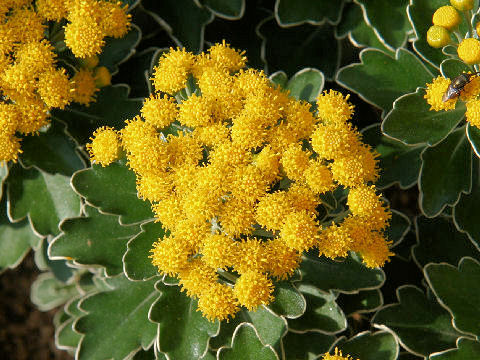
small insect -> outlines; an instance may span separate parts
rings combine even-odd
[[[463,73],[453,79],[447,89],[442,98],[442,101],[445,102],[451,99],[458,97],[465,86],[471,81],[474,76],[480,73],[480,72],[476,72],[471,74],[467,73]]]

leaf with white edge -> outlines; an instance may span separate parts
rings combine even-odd
[[[452,326],[450,314],[439,304],[433,296],[426,296],[423,291],[414,286],[408,285],[397,288],[397,296],[399,303],[386,306],[377,313],[372,320],[372,323],[379,327],[385,327],[391,329],[398,337],[403,347],[420,356],[426,356],[432,352],[450,348],[455,345],[456,338],[462,335]]]
[[[287,324],[284,318],[273,313],[261,305],[254,311],[247,311],[246,309],[242,309],[236,314],[235,318],[231,320],[227,323],[223,321],[220,325],[220,331],[217,336],[211,339],[210,346],[211,348],[216,349],[230,345],[233,334],[236,328],[242,323],[251,323],[257,331],[257,335],[263,344],[268,345],[280,353],[280,346],[281,340],[287,331]]]
[[[329,350],[336,340],[335,336],[312,331],[301,333],[297,333],[289,331],[282,340],[282,347],[285,359],[293,360],[302,359],[309,360],[318,359],[318,355],[324,354],[329,351]]]
[[[211,322],[202,316],[201,312],[197,310],[197,300],[188,297],[185,293],[181,292],[179,286],[166,286],[162,282],[158,282],[155,287],[160,293],[160,297],[153,305],[149,317],[153,322],[158,323],[158,349],[172,360],[193,359],[199,358],[207,352],[210,338],[218,334],[219,328],[219,321]]]
[[[139,225],[127,226],[120,225],[117,215],[106,215],[99,213],[97,209],[87,206],[84,209],[86,217],[80,217],[66,220],[59,226],[62,233],[51,242],[48,251],[50,259],[66,259],[73,260],[75,264],[91,266],[101,266],[105,267],[105,272],[107,276],[113,276],[122,272],[123,268],[122,258],[126,250],[126,244],[131,238],[140,232]],[[148,257],[145,257],[144,262],[150,263]]]
[[[357,314],[373,312],[383,305],[383,297],[381,292],[378,288],[373,290],[369,290],[361,291],[356,294],[340,294],[336,301],[341,308],[347,316],[352,316]]]
[[[3,185],[8,176],[9,170],[9,166],[4,163],[0,164],[0,199],[4,198],[3,197],[3,193],[4,187]],[[3,164],[3,166],[1,165]]]
[[[425,60],[437,67],[438,67],[443,59],[445,59],[445,55],[442,53],[442,49],[437,49],[430,46],[427,41],[427,31],[432,25],[432,17],[434,12],[440,7],[444,5],[450,5],[447,0],[411,0],[407,8],[407,14],[414,31],[415,39],[413,42],[413,46],[416,52]]]
[[[399,244],[410,229],[411,223],[408,217],[402,213],[396,210],[391,209],[392,217],[390,221],[389,225],[386,230],[385,233],[387,239],[392,242],[391,248]]]
[[[249,360],[253,359],[258,360],[279,360],[278,356],[272,348],[268,345],[263,345],[257,336],[257,332],[253,325],[246,323],[241,323],[236,329],[233,335],[231,347],[229,348],[222,348],[218,350],[217,357],[218,360]]]
[[[454,327],[463,332],[480,336],[480,308],[478,298],[480,291],[480,263],[476,260],[465,256],[459,263],[458,268],[448,264],[427,264],[424,269],[426,280],[433,290],[439,301],[452,314]]]
[[[392,1],[376,0],[357,0],[357,3],[361,5],[365,17],[369,25],[373,27],[377,35],[381,39],[385,42],[386,46],[392,48],[400,48],[405,45],[409,31],[411,30],[411,26],[408,20],[406,8],[410,0],[396,0]],[[395,27],[391,25],[395,23]]]
[[[204,0],[203,4],[213,12],[216,16],[230,20],[236,20],[242,17],[244,13],[246,4],[245,5],[246,0]]]
[[[105,66],[113,76],[118,72],[118,65],[125,61],[135,53],[135,49],[141,38],[141,29],[134,24],[131,24],[129,31],[121,38],[117,38],[107,37],[105,44],[102,48],[102,52],[98,55],[99,61],[98,66]]]
[[[94,164],[90,168],[78,171],[73,176],[71,180],[73,187],[77,193],[84,197],[88,203],[98,208],[103,212],[113,214],[120,215],[120,224],[127,224],[144,222],[153,218],[149,202],[138,199],[136,188],[136,178],[135,173],[126,166],[124,159],[113,163],[106,167]]]
[[[291,77],[291,79],[285,84],[284,89],[290,91],[290,95],[299,100],[303,100],[311,103],[315,103],[316,99],[320,94],[323,89],[325,80],[322,72],[316,69],[312,68],[306,68],[299,71]]]
[[[447,350],[443,352],[432,354],[430,355],[429,360],[470,360],[478,358],[480,353],[480,341],[476,341],[471,339],[465,338],[459,338],[457,341],[457,348]]]
[[[286,73],[282,71],[277,71],[269,76],[270,81],[276,85],[281,86],[279,87],[284,88],[286,87],[288,82],[288,77]]]
[[[78,294],[75,284],[66,284],[56,279],[54,275],[50,272],[46,272],[39,275],[32,285],[31,290],[31,301],[42,311],[48,311],[66,302],[70,299]]]
[[[408,145],[427,144],[430,146],[434,145],[441,141],[463,120],[465,112],[465,107],[464,103],[458,103],[454,110],[446,111],[432,111],[424,98],[425,90],[420,87],[415,93],[407,94],[397,99],[394,104],[394,108],[386,116],[382,124],[382,130],[386,135],[399,140]]]
[[[40,132],[38,136],[27,136],[22,139],[22,153],[19,160],[23,166],[27,168],[33,166],[52,174],[59,173],[70,177],[74,172],[86,166],[83,160],[79,155],[78,150],[78,145],[65,131],[65,125],[54,119],[46,132]]]
[[[377,106],[386,112],[391,109],[395,100],[399,97],[407,93],[413,92],[418,86],[423,86],[432,80],[433,75],[421,61],[411,52],[405,49],[399,48],[396,52],[394,57],[377,49],[366,49],[361,51],[360,56],[361,63],[352,64],[345,67],[341,68],[337,74],[337,82],[346,88],[356,93],[363,99],[368,102]]]
[[[304,297],[300,293],[292,284],[291,282],[284,281],[275,283],[275,287],[273,295],[275,299],[268,307],[275,313],[279,315],[284,316],[288,318],[293,318],[301,316],[305,312],[306,306],[306,302]]]
[[[390,54],[393,51],[388,48],[380,41],[372,27],[369,26],[365,21],[361,6],[353,2],[351,3],[347,3],[343,12],[341,21],[336,28],[336,33],[338,38],[343,38],[348,36],[353,45],[357,47],[367,47],[376,48]]]
[[[466,135],[468,139],[473,150],[477,157],[480,157],[480,130],[477,126],[473,126],[469,123],[467,123],[466,130]]]
[[[396,360],[399,352],[399,345],[394,335],[388,332],[381,331],[373,333],[365,331],[347,340],[345,339],[340,340],[335,346],[339,348],[342,351],[343,355],[349,355],[356,360],[356,358],[372,360]]]
[[[20,220],[28,216],[36,232],[44,236],[51,234],[56,235],[60,232],[58,226],[61,221],[67,218],[78,216],[80,213],[81,204],[80,197],[74,192],[70,186],[70,178],[59,174],[52,175],[45,172],[34,169],[23,169],[20,165],[16,164],[10,169],[10,174],[7,180],[8,188],[8,215],[10,219],[15,222]]]
[[[299,318],[288,320],[289,328],[295,331],[319,330],[325,333],[337,333],[346,329],[347,324],[347,320],[342,310],[336,303],[336,296],[330,292],[329,293],[321,291],[313,286],[301,284],[303,285],[297,285],[299,290],[305,298],[307,305],[305,313]]]
[[[440,69],[441,73],[444,77],[452,79],[456,77],[463,72],[466,72],[471,71],[471,68],[463,62],[457,59],[447,59],[441,62]],[[456,49],[455,47],[455,51],[456,53]]]
[[[262,40],[263,60],[268,68],[268,72],[272,73],[279,70],[285,71],[287,75],[291,76],[301,69],[310,67],[318,68],[324,74],[327,79],[333,79],[338,67],[339,59],[339,41],[335,38],[334,27],[326,23],[322,25],[316,26],[308,24],[296,26],[291,28],[281,28],[273,18],[268,18],[259,24],[257,31]]]
[[[472,185],[472,157],[470,145],[465,135],[463,128],[459,128],[451,133],[447,138],[437,145],[427,148],[421,155],[423,162],[420,174],[419,183],[420,196],[419,201],[422,212],[429,217],[437,216],[443,210],[446,205],[454,205],[459,199],[462,193],[469,193]]]
[[[60,324],[55,330],[55,345],[59,348],[65,350],[72,350],[76,349],[81,339],[82,335],[74,330],[74,322],[79,318],[85,314],[78,307],[81,298],[80,297],[70,300],[65,306],[65,311],[68,316],[68,319]]]
[[[204,7],[200,7],[196,1],[186,0],[165,0],[161,1],[153,0],[143,0],[142,5],[158,23],[161,27],[165,29],[174,42],[179,46],[183,46],[189,51],[196,53],[203,50],[205,26],[213,20],[214,15]]]
[[[457,231],[454,225],[449,218],[439,216],[438,218],[429,219],[422,216],[415,219],[415,223],[417,239],[417,243],[412,249],[412,253],[416,263],[422,268],[430,262],[435,263],[445,262],[454,265],[458,264],[462,257],[469,256],[480,260],[480,250],[469,239],[467,235]]]
[[[95,130],[102,126],[108,126],[120,129],[125,125],[124,120],[132,118],[138,114],[142,105],[143,99],[135,99],[129,98],[129,88],[125,84],[103,87],[96,94],[96,101],[86,106],[74,103],[70,105],[64,110],[55,109],[51,111],[53,117],[61,120],[67,124],[67,131],[71,135],[81,144],[87,143]]]
[[[330,1],[291,0],[276,0],[275,7],[275,15],[278,23],[284,27],[289,27],[307,23],[315,25],[320,25],[327,21],[332,24],[337,24],[340,20],[341,13],[344,5],[344,0]]]
[[[374,124],[362,130],[363,139],[366,143],[372,146],[380,155],[379,159],[380,177],[376,184],[377,188],[382,189],[398,184],[403,190],[416,184],[419,175],[421,164],[420,154],[424,150],[425,145],[410,146],[406,145],[399,141],[382,135],[381,131],[380,124]]]
[[[127,277],[132,280],[146,280],[158,274],[157,269],[152,264],[149,258],[153,243],[159,239],[164,237],[165,231],[161,223],[155,222],[149,222],[141,225],[141,231],[127,243],[127,250],[123,258],[124,267],[124,271]]]
[[[133,360],[157,360],[153,347],[148,350],[141,350],[134,355],[132,359]]]
[[[380,288],[383,284],[385,280],[385,273],[380,269],[373,269],[365,267],[357,255],[352,254],[342,262],[332,260],[324,257],[318,257],[311,255],[305,255],[300,266],[300,271],[302,275],[302,284],[311,284],[323,291],[334,290],[338,290],[345,293],[353,293],[359,290],[363,290]]]
[[[11,223],[8,218],[6,212],[6,201],[1,201],[0,204],[0,274],[8,268],[14,268],[21,262],[32,246],[36,247],[41,240],[38,236],[34,234],[27,219],[21,221],[16,223]]]
[[[68,266],[67,261],[65,260],[53,260],[48,257],[48,246],[51,241],[54,238],[50,235],[45,238],[43,238],[38,248],[34,248],[35,252],[34,257],[35,263],[40,270],[45,271],[51,271],[56,278],[61,281],[65,283],[69,283],[73,275],[75,275],[75,272],[72,267]]]
[[[155,339],[157,326],[148,320],[149,309],[158,296],[154,286],[156,279],[148,281],[134,282],[130,281],[123,276],[119,276],[114,278],[106,279],[106,283],[110,286],[111,290],[97,293],[86,297],[81,300],[79,308],[88,313],[75,322],[74,329],[83,334],[76,355],[77,360],[116,359],[123,359],[142,349],[150,348]]]

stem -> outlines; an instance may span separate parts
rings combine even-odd
[[[455,35],[457,39],[457,42],[460,43],[462,43],[460,42],[464,39],[463,38],[459,31],[458,30],[454,30],[453,32]]]
[[[474,37],[473,27],[472,24],[472,20],[473,14],[471,10],[467,11],[463,11],[465,12],[463,13],[466,19],[469,29],[469,37]]]
[[[238,277],[224,270],[220,269],[217,270],[220,275],[229,281],[235,283]]]

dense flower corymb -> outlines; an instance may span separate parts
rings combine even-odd
[[[368,267],[382,266],[392,254],[383,233],[391,214],[371,184],[379,176],[375,152],[361,141],[361,134],[348,122],[355,111],[347,98],[335,91],[325,92],[317,98],[318,113],[313,112],[309,103],[297,100],[278,87],[273,86],[263,72],[245,68],[245,55],[223,43],[214,45],[208,52],[196,56],[182,49],[172,49],[161,57],[153,78],[156,93],[145,100],[140,116],[126,122],[126,126],[117,133],[110,129],[98,129],[89,147],[93,161],[107,166],[120,153],[107,146],[106,136],[118,134],[130,168],[136,173],[138,195],[151,203],[156,218],[169,231],[169,236],[159,239],[153,246],[151,258],[161,273],[176,276],[182,289],[189,296],[199,298],[198,309],[209,319],[229,319],[242,307],[252,310],[273,300],[274,280],[289,278],[301,262],[302,252],[314,248],[329,257],[346,256],[349,250],[359,252]],[[318,211],[323,193],[336,189],[340,184],[350,190],[351,213],[341,224],[320,224]],[[198,89],[188,87],[185,92],[177,93],[189,84],[196,82]],[[331,246],[341,245],[341,251],[331,252]],[[328,235],[335,228],[335,236]]]

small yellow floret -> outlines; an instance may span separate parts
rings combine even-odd
[[[349,355],[345,355],[345,357],[343,356],[341,351],[336,348],[335,349],[335,354],[333,355],[328,354],[330,353],[326,353],[324,354],[322,359],[325,360],[355,360]],[[360,359],[355,359],[358,360]]]
[[[94,131],[92,139],[92,143],[86,145],[88,151],[89,151],[91,159],[104,167],[110,164],[117,159],[119,154],[120,144],[119,138],[117,132],[113,128],[107,127],[102,127]]]
[[[461,11],[465,11],[474,9],[473,8],[474,2],[473,0],[450,0],[451,5],[455,7],[457,9]]]
[[[96,87],[100,88],[105,87],[111,85],[111,78],[112,76],[109,70],[104,66],[100,66],[95,69],[94,75]]]
[[[352,214],[360,217],[364,219],[366,225],[375,230],[382,230],[387,226],[391,216],[391,214],[387,207],[383,205],[383,201],[381,199],[381,195],[377,195],[374,186],[370,186],[362,185],[355,188],[351,188],[349,192],[347,204]]]
[[[466,120],[472,125],[478,127],[476,128],[480,128],[480,99],[470,99],[466,104]]]
[[[72,81],[74,88],[73,97],[73,101],[83,104],[88,106],[91,102],[95,100],[95,94],[99,89],[96,87],[95,80],[91,71],[87,69],[81,69],[73,76]]]
[[[348,94],[344,97],[341,93],[330,89],[329,93],[325,90],[322,94],[318,96],[317,101],[318,113],[318,117],[326,122],[336,123],[337,122],[344,122],[350,119],[354,112],[354,107],[348,100],[351,94]]]
[[[35,5],[37,13],[43,18],[47,20],[59,21],[66,17],[67,13],[66,2],[65,0],[36,0]]]
[[[100,53],[105,43],[104,38],[104,34],[100,26],[92,18],[85,18],[81,21],[77,21],[70,23],[65,26],[65,43],[72,51],[76,57],[81,58],[89,57]]]
[[[450,34],[448,30],[445,28],[441,26],[433,25],[428,29],[427,34],[427,41],[429,45],[435,48],[441,48],[447,45],[451,42]]]
[[[158,267],[159,272],[172,276],[176,276],[180,271],[188,266],[189,257],[193,254],[193,249],[186,242],[177,240],[175,237],[165,237],[167,238],[160,239],[153,244],[153,249],[150,250],[153,265]]]
[[[210,102],[202,96],[198,96],[193,93],[189,98],[181,103],[179,107],[178,115],[178,119],[180,123],[188,127],[195,128],[201,126],[205,126],[210,124],[213,122],[212,111],[212,107]]]
[[[334,189],[335,187],[332,174],[328,167],[325,164],[318,160],[310,160],[308,168],[305,170],[304,175],[307,184],[315,193],[320,194]]]
[[[171,124],[176,119],[178,112],[177,103],[176,105],[175,99],[166,95],[162,97],[158,95],[152,95],[146,99],[141,110],[142,115],[146,122],[154,126],[158,129],[164,128]]]
[[[17,126],[17,131],[21,133],[26,134],[34,133],[44,126],[47,125],[49,121],[47,108],[44,102],[39,98],[35,97],[33,98],[24,98],[18,102],[18,108],[21,113],[21,118]]]
[[[36,72],[40,72],[52,67],[55,61],[56,55],[53,50],[53,46],[47,40],[43,40],[40,42],[32,42],[21,44],[16,50],[15,54],[16,62],[21,64],[32,71]]]
[[[198,311],[201,311],[203,316],[212,322],[218,319],[219,321],[226,320],[228,323],[230,315],[232,319],[239,310],[238,303],[235,298],[233,293],[233,289],[227,285],[218,283],[216,283],[203,293],[198,302]]]
[[[12,135],[4,134],[0,134],[0,161],[10,161],[16,162],[18,158],[19,153],[21,153],[20,144],[21,139],[18,138]]]
[[[290,202],[286,192],[282,191],[277,191],[261,198],[256,207],[255,219],[260,225],[270,230],[280,230],[286,217],[291,211],[292,204]]]
[[[190,261],[186,267],[179,272],[179,284],[181,287],[181,291],[185,291],[188,296],[198,298],[212,286],[215,286],[218,280],[218,275],[215,268],[213,268],[206,264],[203,258],[195,258]]]
[[[333,159],[351,154],[357,149],[358,149],[361,143],[359,133],[350,125],[346,123],[334,123],[330,124],[319,124],[312,135],[311,140],[312,146],[315,152],[322,158],[330,160]]]
[[[38,85],[37,92],[48,107],[64,109],[71,101],[73,97],[71,84],[64,68],[57,70],[53,68],[40,74],[38,80]]]
[[[237,71],[241,69],[245,66],[246,62],[245,51],[239,51],[229,47],[231,46],[225,43],[224,39],[221,44],[216,44],[209,49],[210,57],[215,63],[215,65],[225,69],[231,72]]]
[[[443,103],[443,96],[447,90],[452,80],[439,76],[437,78],[433,79],[432,83],[427,84],[426,94],[424,96],[430,106],[430,110],[436,110],[434,111],[445,110],[450,110],[455,108],[456,103],[458,99],[457,97],[451,99]]]
[[[443,6],[438,8],[433,15],[432,21],[434,25],[441,26],[449,30],[453,29],[460,24],[461,18],[459,14],[456,9],[452,6]]]
[[[301,144],[292,144],[282,153],[281,163],[286,174],[290,179],[295,180],[304,180],[304,174],[307,169],[309,165],[309,160],[311,153],[308,151],[303,151]]]
[[[171,48],[168,53],[164,53],[160,59],[158,64],[154,69],[153,83],[156,91],[161,91],[172,95],[186,87],[187,78],[192,68],[195,58],[193,54],[182,49],[178,48],[175,50]]]
[[[348,156],[335,159],[333,163],[330,164],[330,169],[335,180],[339,183],[347,187],[351,187],[356,186],[365,182],[375,182],[379,175],[378,160],[376,159],[379,155],[367,145],[363,145],[356,149],[357,150]]]
[[[249,271],[242,274],[236,281],[233,292],[239,303],[250,311],[256,310],[257,307],[261,305],[268,305],[273,299],[272,292],[273,294],[273,283],[266,275],[255,271]]]
[[[463,39],[459,45],[457,50],[459,58],[468,64],[476,64],[480,63],[480,41],[474,38],[466,38],[468,39]]]
[[[201,251],[203,256],[205,263],[215,269],[220,268],[232,267],[234,259],[234,254],[236,250],[236,242],[229,237],[224,235],[212,234],[208,234],[203,240],[203,246]]]
[[[307,250],[316,244],[318,237],[319,227],[314,215],[306,211],[295,211],[287,215],[284,221],[284,223],[281,229],[280,235],[282,239],[286,244],[289,247],[296,250],[301,251]]]
[[[275,277],[280,280],[284,280],[293,274],[300,264],[301,260],[301,253],[298,251],[287,246],[283,240],[279,238],[276,238],[266,243],[265,248],[267,263],[267,270],[271,276]]]
[[[118,1],[101,1],[100,4],[101,18],[99,22],[103,32],[106,36],[110,36],[116,38],[121,38],[127,33],[130,28],[131,15],[127,13],[128,5],[122,5],[122,2]]]

